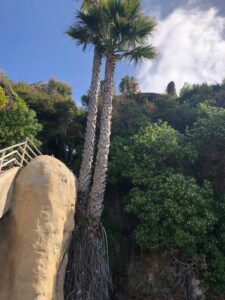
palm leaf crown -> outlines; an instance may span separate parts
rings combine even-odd
[[[140,0],[99,0],[88,4],[84,4],[81,10],[77,12],[75,24],[68,29],[67,34],[77,41],[78,45],[83,45],[84,50],[89,45],[95,45],[101,50],[102,54],[106,54],[110,52],[114,53],[117,59],[125,58],[135,62],[136,63],[142,59],[151,59],[155,57],[156,53],[155,49],[148,42],[156,26],[156,22],[154,18],[147,16],[145,16],[140,7]]]

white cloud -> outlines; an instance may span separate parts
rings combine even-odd
[[[173,80],[176,84],[177,90],[180,90],[185,82],[191,83],[199,83],[206,82],[211,83],[220,82],[225,76],[225,42],[224,38],[225,22],[225,18],[218,16],[216,8],[212,8],[207,11],[177,9],[165,19],[159,22],[158,28],[153,38],[152,43],[158,48],[159,56],[155,62],[145,62],[137,69],[137,77],[143,91],[154,92],[164,92],[168,83]]]

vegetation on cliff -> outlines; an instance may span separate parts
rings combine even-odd
[[[225,222],[223,221],[225,188],[225,163],[224,159],[225,143],[225,110],[223,106],[225,89],[224,84],[210,85],[185,86],[179,97],[171,99],[170,95],[162,95],[155,101],[150,93],[144,97],[140,94],[129,96],[129,100],[119,95],[114,114],[115,119],[110,157],[109,187],[107,206],[112,209],[111,199],[119,197],[118,209],[114,212],[117,216],[114,222],[111,214],[106,211],[106,224],[109,224],[110,242],[115,243],[115,235],[129,245],[128,235],[132,241],[136,241],[142,251],[151,253],[168,251],[172,258],[183,263],[187,269],[186,277],[200,279],[203,287],[209,293],[224,295],[225,266],[224,229]],[[205,90],[211,91],[210,99],[205,97]],[[133,110],[135,103],[141,105],[142,109]],[[122,221],[118,227],[118,217]],[[182,117],[178,116],[182,110]],[[123,248],[125,243],[120,242]],[[135,125],[140,120],[139,126]],[[127,124],[129,129],[125,130]],[[128,220],[128,224],[123,223]]]
[[[224,232],[225,194],[225,117],[224,100],[225,84],[184,86],[179,98],[172,98],[168,95],[159,95],[138,93],[115,95],[113,112],[112,141],[109,160],[110,164],[105,209],[103,219],[109,238],[111,262],[115,291],[120,287],[120,281],[124,280],[127,269],[118,263],[121,259],[128,263],[130,255],[142,251],[152,253],[166,251],[172,256],[187,265],[191,274],[201,280],[207,292],[213,294],[224,295],[225,265]],[[37,83],[32,85],[10,82],[10,98],[6,86],[1,89],[1,102],[6,104],[0,109],[1,119],[1,144],[6,145],[19,141],[29,135],[41,141],[43,150],[60,157],[65,163],[79,166],[81,151],[77,153],[71,162],[71,149],[82,149],[84,138],[84,126],[86,114],[84,109],[77,109],[69,91],[63,91],[60,82],[51,79],[48,83]],[[58,149],[58,144],[50,141],[57,137],[63,154]],[[61,127],[53,128],[54,121],[59,122],[65,131]],[[60,94],[59,88],[49,89],[55,85],[60,87]],[[12,111],[12,103],[16,103],[15,107]],[[131,248],[129,243],[137,245]],[[17,123],[9,121],[17,119]],[[40,123],[43,128],[40,133]]]
[[[153,19],[145,17],[140,8],[139,1],[130,1],[134,4],[126,6],[128,1],[84,1],[75,23],[66,33],[85,48],[90,45],[94,48],[92,83],[89,93],[83,97],[85,108],[77,108],[69,85],[52,78],[47,82],[39,82],[32,84],[21,82],[13,82],[4,75],[0,76],[0,144],[1,148],[23,141],[27,136],[42,147],[43,153],[53,155],[65,162],[79,176],[80,183],[78,201],[81,209],[76,217],[80,227],[74,233],[70,250],[69,268],[73,266],[73,275],[68,271],[65,286],[66,299],[86,299],[90,290],[92,299],[107,299],[109,282],[108,257],[105,241],[105,232],[101,224],[102,220],[108,236],[110,261],[114,290],[111,297],[116,299],[118,290],[127,296],[126,283],[128,275],[128,265],[132,255],[165,253],[175,270],[183,295],[188,299],[193,279],[199,280],[202,289],[210,297],[214,296],[225,297],[225,122],[225,83],[218,84],[184,85],[179,95],[172,78],[168,78],[169,83],[164,94],[142,93],[135,78],[127,76],[121,79],[119,96],[115,94],[114,75],[115,65],[119,59],[129,59],[136,62],[143,58],[152,59],[155,54],[147,39],[156,25]],[[102,59],[106,60],[104,81],[100,82],[100,68]]]
[[[38,140],[36,138],[39,131],[40,133],[42,126],[38,122],[35,111],[30,109],[23,99],[19,97],[8,79],[3,76],[0,79],[0,147],[3,148],[24,141],[28,137],[32,140],[38,144]]]

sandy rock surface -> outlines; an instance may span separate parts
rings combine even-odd
[[[20,172],[16,179],[15,186],[13,193],[13,205],[9,214],[0,221],[0,300],[62,300],[64,270],[66,262],[64,256],[74,225],[74,217],[76,194],[76,180],[74,176],[63,163],[52,157],[46,156],[39,156],[24,168]]]

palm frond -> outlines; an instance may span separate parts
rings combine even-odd
[[[144,38],[147,36],[151,36],[156,27],[157,23],[155,18],[147,16],[141,15],[136,19],[136,21],[133,25],[133,30],[136,35],[140,38]]]
[[[127,18],[131,20],[132,19],[136,18],[140,13],[140,0],[134,0],[130,1],[129,0],[125,1],[127,2],[125,6],[125,10]]]
[[[125,16],[125,0],[103,0],[102,2],[103,6],[102,6],[104,14],[108,17],[108,20],[115,20],[118,15],[121,16]]]
[[[95,4],[89,6],[85,9],[83,9],[77,12],[77,17],[76,15],[77,22],[83,25],[88,26],[94,30],[96,28],[98,28],[102,21],[102,18],[101,13],[99,9],[99,6]]]
[[[151,59],[156,55],[153,55],[153,50],[154,48],[149,45],[149,38],[152,34],[156,26],[156,22],[154,18],[147,16],[145,16],[140,6],[140,0],[100,0],[96,1],[91,1],[92,3],[85,4],[81,10],[77,12],[76,19],[77,21],[75,25],[71,27],[67,34],[76,40],[79,46],[81,44],[86,48],[90,43],[98,47],[103,55],[110,52],[115,54],[117,58],[126,58],[136,62],[142,59]]]
[[[124,52],[121,56],[121,58],[124,58],[129,60],[130,61],[135,63],[136,64],[142,61],[148,59],[146,60],[154,59],[157,55],[156,49],[150,45],[142,47],[143,46],[139,46],[129,51],[124,51]]]
[[[87,45],[93,43],[93,37],[89,32],[88,28],[86,26],[82,26],[78,24],[77,26],[76,24],[72,26],[66,31],[66,34],[74,40],[76,40],[78,46],[83,45],[83,49],[86,49]]]

